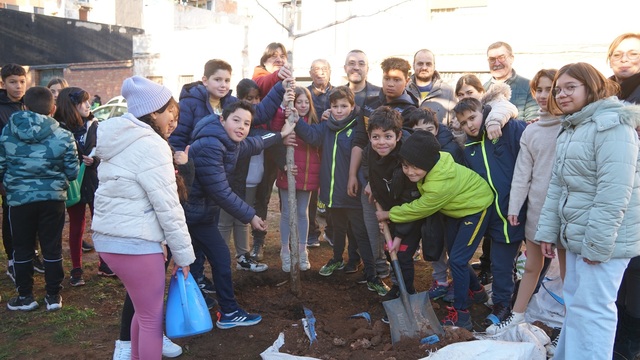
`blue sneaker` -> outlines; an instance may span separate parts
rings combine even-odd
[[[428,289],[430,299],[435,300],[442,298],[446,296],[449,285],[441,285],[434,281],[432,286]]]
[[[250,326],[258,324],[262,319],[261,315],[255,314],[250,314],[245,311],[241,309],[239,309],[229,314],[225,314],[221,312],[217,313],[218,320],[216,322],[216,326],[221,329],[229,329],[238,326]]]

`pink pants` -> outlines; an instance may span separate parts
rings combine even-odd
[[[162,359],[163,313],[163,309],[165,285],[165,275],[164,258],[163,253],[142,255],[129,255],[109,253],[100,254],[124,285],[133,303],[135,311],[131,325],[131,331],[132,359],[157,360]]]

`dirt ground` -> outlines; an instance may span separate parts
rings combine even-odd
[[[384,312],[380,297],[355,281],[362,274],[346,274],[339,271],[328,277],[319,276],[318,270],[332,255],[331,247],[325,242],[321,242],[321,247],[310,249],[311,270],[301,273],[302,295],[296,298],[290,291],[289,275],[281,271],[279,256],[279,217],[276,194],[272,200],[268,219],[269,229],[264,261],[271,267],[262,274],[233,270],[235,293],[240,306],[249,311],[261,314],[264,320],[256,326],[222,330],[215,328],[206,334],[174,340],[185,349],[181,359],[261,359],[259,354],[272,345],[282,331],[285,335],[285,345],[280,351],[296,355],[304,355],[328,360],[333,359],[418,359],[427,355],[427,351],[450,342],[465,341],[472,338],[467,331],[447,332],[446,339],[434,347],[420,345],[418,341],[403,341],[392,347],[389,326],[381,322]],[[5,304],[15,293],[12,282],[6,275],[6,258],[4,253],[0,254],[0,350],[0,359],[110,359],[119,333],[120,314],[125,293],[124,288],[117,279],[97,277],[97,253],[91,252],[83,254],[86,286],[71,288],[66,277],[62,292],[64,308],[60,311],[48,314],[44,308],[43,275],[36,275],[35,295],[41,306],[38,310],[26,313],[9,311]],[[430,268],[427,262],[417,260],[415,285],[418,291],[427,291],[432,281]],[[310,309],[316,318],[317,342],[311,345],[302,328],[303,307]],[[490,310],[483,305],[475,305],[472,309],[475,330],[482,331],[482,321]],[[66,225],[64,239],[65,269],[68,275],[71,266],[68,251]],[[432,304],[439,319],[446,315],[445,303],[437,301]],[[367,311],[371,316],[371,325],[364,319],[350,316]],[[215,308],[210,312],[215,322]],[[90,233],[84,236],[90,242]]]

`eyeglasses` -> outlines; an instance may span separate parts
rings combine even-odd
[[[323,72],[328,72],[329,70],[329,68],[325,66],[323,67],[313,67],[311,70],[316,73]]]
[[[610,55],[610,59],[613,61],[617,61],[621,60],[626,54],[627,59],[631,61],[634,61],[640,59],[640,52],[639,52],[635,50],[631,50],[625,53],[623,52],[616,52]]]
[[[503,54],[496,57],[490,57],[487,59],[489,63],[494,63],[497,59],[497,61],[501,62],[501,63],[506,61],[507,55]]]
[[[566,94],[564,95],[566,96],[570,96],[575,92],[576,88],[583,86],[585,85],[583,84],[579,84],[581,85],[569,85],[564,88],[559,87],[555,87],[552,91],[552,96],[557,97],[562,93]]]
[[[364,67],[366,66],[366,62],[364,61],[360,61],[358,62],[354,61],[350,61],[345,65],[348,67],[356,67],[356,65],[360,67]]]

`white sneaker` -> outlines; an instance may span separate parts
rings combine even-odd
[[[309,270],[311,266],[309,260],[308,255],[308,251],[306,247],[307,246],[300,246],[299,259],[299,266],[301,271],[305,271]]]
[[[245,270],[255,272],[262,272],[268,270],[268,265],[258,262],[248,254],[241,255],[237,257],[237,263],[236,270]]]
[[[115,348],[113,356],[113,360],[130,360],[131,358],[131,343],[130,341],[126,341],[116,340],[115,344]]]
[[[506,319],[497,324],[493,324],[486,328],[486,333],[490,335],[495,335],[501,333],[510,328],[518,325],[525,322],[524,313],[518,313],[512,312]]]
[[[167,337],[163,334],[163,341],[162,354],[164,357],[173,358],[180,356],[182,353],[182,347],[174,343]]]
[[[287,253],[284,253],[282,250],[280,254],[282,264],[282,268],[283,272],[289,273],[291,268],[291,261],[290,254],[287,250]]]

